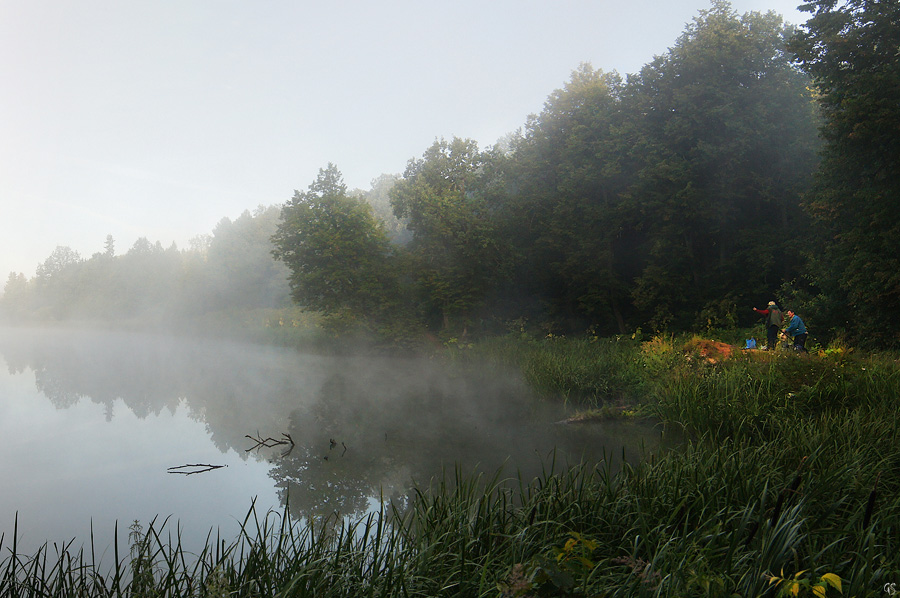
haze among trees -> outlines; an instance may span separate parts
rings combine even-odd
[[[123,253],[117,253],[113,236],[107,236],[103,251],[85,259],[68,247],[57,247],[45,261],[37,267],[35,277],[27,281],[23,274],[10,273],[2,300],[2,311],[7,320],[20,323],[73,321],[82,322],[101,322],[140,327],[177,326],[213,313],[236,314],[241,311],[277,308],[288,304],[287,271],[282,264],[272,259],[270,238],[278,221],[280,207],[260,207],[253,212],[247,211],[233,221],[224,217],[210,234],[194,238],[189,249],[180,250],[173,245],[167,248],[141,237]]]
[[[369,191],[348,191],[337,167],[329,163],[305,192],[297,191],[289,202],[223,221],[189,249],[165,248],[144,239],[120,256],[109,237],[105,252],[84,260],[69,248],[58,247],[30,280],[11,272],[0,306],[9,321],[201,317],[211,312],[242,312],[298,305],[321,315],[324,327],[337,331],[365,331],[389,340],[435,332],[451,337],[529,326],[553,333],[629,334],[635,330],[676,330],[753,324],[752,307],[774,298],[803,314],[814,335],[824,340],[838,333],[857,341],[887,345],[900,344],[900,264],[896,253],[900,131],[900,8],[894,3],[817,0],[804,5],[812,18],[796,32],[773,13],[737,14],[729,3],[717,0],[699,14],[667,52],[628,77],[582,64],[522,128],[494,147],[482,148],[469,139],[439,139],[408,163],[402,174],[380,176]]]

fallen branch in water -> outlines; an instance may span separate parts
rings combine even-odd
[[[263,447],[268,448],[280,445],[290,445],[292,449],[296,445],[290,435],[285,433],[282,434],[282,439],[278,440],[270,437],[264,439],[257,431],[257,436],[245,435],[245,437],[255,442],[256,444],[250,448],[244,450],[245,452],[249,452],[253,450],[258,450]]]
[[[174,473],[186,475],[190,475],[198,473],[202,473],[221,468],[227,467],[227,465],[197,464],[187,464],[179,466],[167,468],[168,473]]]

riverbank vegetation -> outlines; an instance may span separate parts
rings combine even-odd
[[[519,480],[513,470],[492,477],[450,470],[407,498],[359,520],[292,520],[279,513],[249,513],[238,540],[212,537],[200,554],[187,554],[170,522],[133,525],[129,551],[116,547],[105,563],[94,546],[47,546],[35,555],[19,555],[7,539],[0,565],[0,592],[4,595],[273,596],[772,596],[796,586],[801,595],[875,596],[900,575],[900,434],[894,422],[900,387],[900,363],[896,355],[864,353],[839,345],[818,348],[809,356],[788,351],[748,351],[711,338],[659,336],[643,339],[552,338],[524,339],[519,335],[447,349],[448,358],[518,364],[534,386],[550,396],[567,397],[581,407],[626,406],[615,417],[647,417],[678,430],[683,439],[677,446],[650,451],[637,463],[623,463],[613,455],[603,462],[575,465],[548,462],[543,476]],[[730,347],[728,354],[710,352],[717,347]]]

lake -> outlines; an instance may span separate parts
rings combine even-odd
[[[561,404],[536,399],[516,372],[497,366],[466,366],[425,357],[315,355],[289,349],[229,341],[176,338],[163,335],[84,330],[0,329],[0,435],[4,448],[0,464],[0,533],[5,534],[4,549],[10,545],[17,518],[19,550],[29,553],[46,542],[88,544],[92,530],[97,546],[108,547],[118,524],[120,546],[127,546],[128,526],[137,519],[145,529],[151,520],[170,518],[166,529],[180,531],[186,549],[202,548],[211,529],[229,541],[236,538],[240,524],[253,502],[258,513],[288,508],[297,518],[338,514],[355,518],[377,508],[381,500],[403,500],[413,482],[423,485],[446,470],[502,472],[532,478],[555,460],[557,468],[584,460],[635,458],[643,447],[658,446],[662,431],[646,423],[618,421],[572,425],[558,423],[567,416]]]

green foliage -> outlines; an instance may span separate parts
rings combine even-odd
[[[374,215],[384,224],[387,234],[392,243],[402,246],[407,245],[412,237],[412,233],[407,227],[407,219],[401,219],[396,216],[391,204],[390,191],[400,178],[398,175],[383,174],[372,181],[371,189],[364,193],[364,198],[372,207]]]
[[[201,276],[195,281],[204,297],[202,304],[208,310],[272,308],[285,306],[288,298],[285,283],[288,277],[288,269],[281,263],[273,259],[271,254],[273,247],[270,237],[277,228],[280,212],[277,206],[259,207],[252,214],[246,210],[234,221],[224,217],[215,227],[205,252],[206,263]]]
[[[820,292],[836,295],[854,314],[849,326],[853,334],[867,343],[900,344],[900,262],[895,247],[900,228],[896,214],[897,197],[900,190],[900,144],[897,124],[900,120],[900,63],[896,54],[900,41],[900,7],[894,2],[869,2],[861,0],[813,0],[802,7],[812,15],[792,45],[801,66],[812,76],[825,122],[821,132],[826,144],[816,181],[807,198],[808,207],[822,229],[816,252],[811,256]],[[844,321],[827,321],[828,326],[843,327]]]
[[[569,538],[561,548],[553,546],[551,555],[540,555],[533,557],[528,565],[517,564],[511,570],[506,579],[497,584],[502,597],[549,596],[558,596],[562,597],[584,595],[587,588],[587,579],[594,568],[593,555],[598,546],[597,542],[583,537],[576,532],[572,532]]]
[[[714,2],[710,9],[702,11],[669,51],[626,80],[581,64],[564,87],[550,95],[541,114],[530,118],[524,134],[515,139],[502,168],[509,193],[498,198],[516,263],[516,290],[533,295],[550,308],[546,314],[523,314],[552,319],[566,332],[591,325],[604,334],[624,334],[631,326],[649,323],[654,330],[683,329],[696,325],[719,327],[735,324],[735,306],[751,304],[754,297],[800,271],[800,253],[808,227],[799,199],[815,165],[817,120],[807,77],[793,67],[785,45],[792,32],[775,13],[737,15],[727,2]]]
[[[425,313],[440,319],[442,329],[448,329],[452,320],[457,320],[460,327],[465,328],[472,320],[475,310],[503,274],[505,260],[493,216],[487,202],[484,168],[489,155],[479,151],[475,141],[455,138],[450,141],[436,141],[424,154],[422,159],[410,161],[402,178],[390,190],[391,203],[398,218],[406,219],[408,229],[414,234],[408,247],[410,260],[408,267],[418,286]]]
[[[296,192],[293,198],[282,210],[281,221],[272,239],[275,248],[272,253],[290,268],[290,286],[293,299],[305,308],[323,313],[327,326],[340,330],[351,330],[358,327],[368,327],[378,322],[397,300],[399,289],[391,248],[383,227],[374,217],[371,208],[361,198],[348,196],[339,171],[331,164],[321,171],[306,193]]]
[[[828,593],[829,588],[833,588],[840,595],[843,582],[840,577],[832,573],[826,573],[819,577],[808,578],[803,576],[807,571],[796,572],[792,578],[785,578],[782,570],[780,576],[770,576],[770,583],[778,589],[777,597],[796,596],[814,596],[820,598],[824,598]]]
[[[475,344],[473,349],[460,357],[467,359],[498,361],[518,366],[531,387],[550,397],[563,397],[579,404],[598,405],[609,403],[621,404],[624,400],[637,400],[643,393],[644,374],[636,357],[640,349],[640,344],[621,337],[607,338],[567,338],[550,335],[541,339],[524,339],[512,336],[485,339]]]
[[[645,312],[656,329],[689,327],[699,311],[721,302],[747,304],[750,298],[799,269],[796,249],[807,229],[798,201],[813,167],[816,147],[814,110],[806,79],[793,68],[784,47],[790,32],[775,14],[750,13],[738,18],[728,2],[714,2],[709,10],[702,11],[669,52],[643,68],[623,91],[623,105],[631,118],[625,125],[636,170],[627,190],[631,217],[645,238],[646,258],[633,290],[634,304]]]
[[[159,595],[155,589],[157,571],[154,570],[157,565],[150,551],[152,536],[150,532],[145,535],[143,531],[143,525],[136,519],[129,528],[130,562],[131,586],[131,592],[137,595],[150,597]]]
[[[539,293],[541,299],[551,305],[551,315],[566,320],[588,317],[602,329],[624,333],[629,281],[635,274],[630,268],[633,247],[628,247],[632,230],[623,219],[621,193],[627,179],[620,139],[615,133],[622,119],[618,97],[623,83],[617,73],[604,73],[582,63],[563,88],[552,92],[542,112],[529,120],[525,135],[516,141],[506,169],[518,192],[507,200],[504,233],[516,249],[524,291]]]
[[[29,297],[30,293],[29,282],[23,273],[10,272],[6,283],[3,290],[3,294],[0,298],[0,307],[2,307],[2,314],[5,318],[13,321],[20,320],[24,320],[29,310]]]
[[[48,258],[37,266],[33,287],[38,300],[31,309],[48,319],[62,319],[68,317],[73,310],[72,302],[67,295],[74,290],[75,296],[80,298],[82,283],[78,274],[84,262],[77,251],[65,246],[57,246]]]
[[[464,340],[505,320],[529,319],[555,334],[586,330],[623,335],[639,326],[657,332],[704,329],[708,334],[751,323],[748,307],[776,294],[800,311],[823,343],[838,335],[880,347],[900,342],[900,264],[894,247],[900,225],[894,214],[900,181],[898,38],[900,11],[895,3],[858,0],[813,0],[803,5],[812,17],[798,33],[773,12],[738,14],[727,1],[716,0],[687,26],[669,50],[627,78],[582,63],[519,132],[487,151],[468,139],[439,140],[408,164],[402,176],[380,176],[366,193],[349,194],[333,165],[283,207],[277,231],[273,207],[222,221],[211,235],[185,253],[140,239],[128,253],[116,257],[113,237],[88,261],[62,246],[41,265],[33,282],[11,278],[0,306],[10,319],[108,318],[142,323],[285,305],[287,275],[295,302],[322,315],[329,330],[369,330],[386,339],[407,339],[427,327]]]
[[[738,15],[727,2],[717,0],[690,24],[667,52],[628,78],[583,64],[504,145],[484,150],[468,139],[437,140],[420,158],[410,160],[402,176],[386,175],[374,180],[370,192],[348,193],[336,168],[328,166],[305,193],[298,192],[282,209],[277,229],[272,208],[221,221],[211,235],[183,254],[143,240],[123,256],[116,256],[113,238],[86,263],[62,254],[43,266],[37,281],[54,280],[54,284],[29,291],[32,315],[39,319],[108,315],[112,318],[159,321],[169,317],[196,318],[214,312],[284,307],[286,276],[295,302],[321,314],[329,330],[366,330],[386,339],[407,339],[425,327],[465,340],[505,319],[528,318],[559,334],[592,328],[602,335],[624,334],[640,325],[656,331],[741,325],[746,306],[804,273],[799,264],[810,228],[799,202],[816,162],[816,115],[808,78],[793,65],[785,46],[792,32],[775,13]],[[868,249],[856,257],[862,293],[892,300],[892,277]],[[828,268],[812,267],[807,273],[813,296],[830,298],[840,286]],[[18,314],[23,302],[17,281],[3,304],[7,315]],[[823,314],[823,332],[838,328]]]

